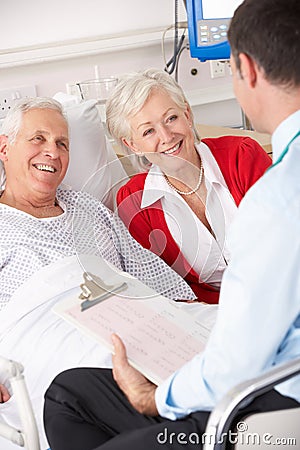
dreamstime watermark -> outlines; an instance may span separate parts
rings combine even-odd
[[[204,433],[200,436],[198,433],[194,432],[188,434],[183,432],[171,432],[165,427],[163,431],[157,434],[156,438],[158,443],[162,445],[166,444],[195,445],[204,445],[221,444],[225,442],[229,444],[235,445],[239,444],[252,446],[255,445],[286,446],[297,446],[297,441],[295,437],[276,437],[272,434],[266,432],[261,435],[255,432],[248,432],[248,425],[244,422],[239,422],[236,427],[236,431],[229,430],[227,433],[223,433],[217,438],[213,435],[209,433]]]

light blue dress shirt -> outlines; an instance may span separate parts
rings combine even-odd
[[[204,352],[198,355],[158,387],[156,391],[156,405],[161,416],[174,420],[195,411],[212,409],[218,400],[234,385],[263,373],[273,366],[300,356],[300,136],[295,137],[300,130],[300,109],[279,125],[272,136],[273,160],[277,161],[285,148],[289,148],[282,161],[270,169],[248,192],[241,203],[236,218],[233,222],[229,238],[229,248],[231,252],[231,260],[223,278],[218,316],[216,323]],[[300,401],[300,375],[279,385],[277,389],[280,393]]]

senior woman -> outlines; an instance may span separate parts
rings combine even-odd
[[[117,195],[118,213],[134,238],[144,246],[160,256],[188,282],[200,302],[217,303],[223,273],[230,258],[226,240],[227,232],[241,200],[247,191],[271,164],[271,159],[257,142],[248,137],[227,136],[200,140],[195,129],[192,111],[180,86],[165,72],[151,69],[144,72],[130,73],[122,77],[107,103],[107,125],[110,133],[128,154],[135,154],[136,166],[143,173],[138,173],[119,190]]]
[[[0,198],[0,315],[0,355],[20,362],[25,366],[27,382],[41,432],[43,397],[46,388],[55,375],[65,369],[80,366],[110,366],[110,352],[90,338],[82,335],[73,327],[52,312],[52,307],[64,294],[79,289],[85,267],[86,255],[104,259],[111,267],[128,272],[156,291],[171,299],[195,299],[193,292],[183,279],[158,257],[145,249],[133,239],[120,219],[116,217],[98,200],[87,193],[59,188],[67,169],[69,160],[68,126],[60,105],[55,100],[42,98],[29,98],[21,101],[6,117],[0,138],[0,157],[5,170],[6,182]],[[0,414],[13,424],[14,410],[13,399],[8,400],[8,392],[2,389],[3,396]],[[8,385],[0,372],[0,383]]]

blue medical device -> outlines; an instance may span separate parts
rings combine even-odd
[[[227,38],[227,32],[230,20],[233,15],[234,11],[242,2],[241,0],[185,0],[187,12],[190,52],[192,57],[197,58],[201,61],[212,60],[225,60],[230,58],[230,47]]]

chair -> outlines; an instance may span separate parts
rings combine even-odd
[[[223,450],[232,448],[224,438],[235,423],[235,419],[240,409],[256,397],[269,391],[276,385],[293,377],[300,373],[300,357],[279,366],[262,375],[237,385],[224,396],[216,406],[210,415],[205,431],[204,450]],[[300,417],[300,404],[298,408],[287,410]],[[292,444],[294,449],[299,448],[300,443],[293,442]],[[268,415],[273,413],[264,413]]]
[[[39,437],[36,423],[30,399],[28,393],[23,373],[24,369],[22,365],[14,361],[1,357],[0,358],[0,373],[6,373],[11,385],[12,391],[16,399],[21,423],[21,431],[4,423],[0,423],[0,436],[1,436],[9,440],[15,444],[28,450],[40,450]]]

